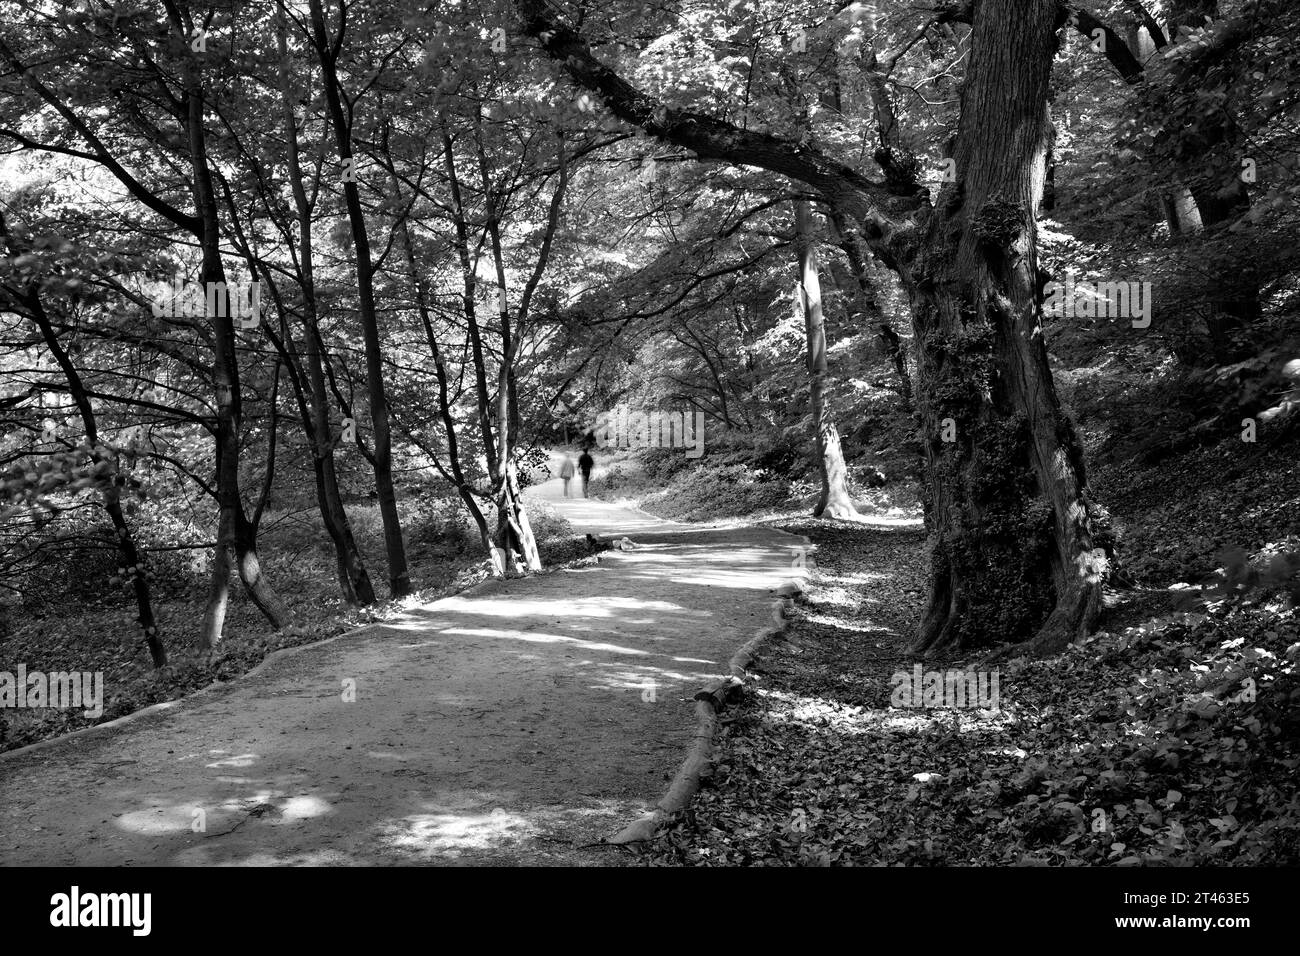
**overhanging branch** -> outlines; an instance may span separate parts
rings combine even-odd
[[[928,194],[911,190],[906,196],[892,193],[886,184],[873,181],[809,145],[796,143],[765,133],[749,131],[701,113],[668,107],[647,93],[637,89],[596,58],[586,41],[575,31],[559,21],[544,0],[515,0],[521,33],[538,40],[546,54],[559,63],[575,82],[598,97],[615,116],[661,139],[692,151],[698,157],[763,168],[812,186],[830,202],[849,211],[868,226],[868,238],[879,241],[910,224],[916,213],[928,207]]]

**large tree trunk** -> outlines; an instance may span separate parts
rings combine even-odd
[[[977,6],[956,149],[957,177],[932,211],[927,196],[896,177],[877,183],[838,163],[811,144],[742,129],[697,112],[673,109],[636,89],[598,60],[581,37],[555,17],[543,0],[515,0],[525,32],[537,37],[547,53],[623,119],[706,158],[757,166],[795,178],[819,191],[838,218],[844,242],[898,272],[911,300],[918,352],[917,403],[927,449],[928,515],[933,544],[933,591],[915,648],[924,652],[1033,638],[1027,649],[1050,651],[1087,632],[1096,617],[1107,556],[1094,542],[1095,512],[1088,499],[1081,447],[1057,400],[1048,364],[1038,305],[1034,211],[1041,196],[1048,139],[1048,80],[1064,9],[1053,0],[982,0]]]
[[[986,0],[977,7],[956,152],[957,182],[944,190],[928,228],[918,266],[906,275],[919,347],[918,402],[927,457],[927,509],[932,542],[932,587],[914,650],[932,652],[1035,637],[1035,648],[1052,652],[1085,633],[1095,621],[1107,558],[1094,544],[1093,509],[1087,495],[1082,452],[1073,427],[1060,408],[1049,368],[1036,295],[1037,256],[1034,214],[1042,192],[1050,128],[1046,104],[1059,7],[1048,0]]]
[[[839,434],[831,416],[825,397],[828,374],[825,330],[820,287],[818,256],[812,230],[810,208],[807,200],[798,198],[795,202],[796,239],[800,275],[798,298],[805,325],[812,425],[821,482],[821,495],[813,513],[815,517],[841,518],[853,520],[859,517],[847,488],[847,471],[842,452]]]

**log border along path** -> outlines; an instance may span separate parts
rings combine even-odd
[[[121,865],[610,864],[624,860],[607,843],[642,839],[691,794],[708,759],[715,710],[732,694],[758,641],[776,634],[804,538],[766,528],[693,526],[663,521],[628,506],[563,497],[558,478],[529,492],[549,502],[581,532],[631,537],[635,550],[602,552],[599,563],[480,587],[408,610],[392,621],[273,655],[244,677],[76,734],[0,755],[0,865]]]

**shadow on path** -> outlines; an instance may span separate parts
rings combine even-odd
[[[800,539],[767,529],[697,530],[593,499],[562,499],[558,479],[530,492],[548,499],[580,531],[627,534],[644,545],[631,552],[604,552],[598,565],[498,583],[417,608],[388,624],[373,626],[276,660],[251,677],[119,725],[0,759],[0,862],[7,864],[147,865],[472,863],[493,865],[618,863],[614,851],[577,849],[608,835],[658,799],[691,741],[694,691],[723,672],[730,654],[769,621],[771,590],[790,578],[792,548]]]

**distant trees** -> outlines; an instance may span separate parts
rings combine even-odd
[[[54,395],[63,394],[87,438],[77,466],[110,475],[128,452],[176,472],[197,504],[211,500],[216,542],[199,644],[211,648],[221,639],[233,571],[273,628],[289,624],[289,613],[261,567],[258,530],[276,491],[306,465],[345,601],[373,604],[375,590],[347,508],[359,458],[368,464],[383,525],[389,593],[398,597],[412,590],[402,517],[403,477],[431,467],[463,504],[497,575],[541,567],[518,472],[533,439],[523,415],[531,377],[561,331],[555,287],[572,283],[574,254],[584,241],[565,225],[572,178],[611,138],[587,127],[579,107],[547,97],[476,8],[412,18],[374,4],[314,0],[301,10],[278,1],[254,6],[221,4],[201,16],[183,3],[122,14],[93,3],[38,20],[13,3],[2,15],[20,26],[0,41],[0,140],[20,159],[44,155],[48,164],[0,192],[0,212],[8,213],[0,320],[28,330],[5,355],[0,377],[10,377],[37,342],[56,360],[27,393],[6,398],[18,419],[34,427]],[[93,485],[119,536],[155,664],[166,659],[145,573],[149,561],[124,521],[117,484]],[[6,464],[54,454],[37,429],[6,433],[0,445]],[[153,383],[102,370],[124,342],[157,370]],[[179,277],[205,313],[157,311],[157,287]],[[257,285],[260,314],[238,315],[212,290]],[[26,501],[45,492],[23,477],[10,500]],[[59,175],[93,179],[84,193],[59,184]],[[51,205],[46,217],[22,199],[34,190]],[[504,112],[491,102],[533,104],[535,111]],[[83,251],[105,237],[109,250],[98,258]],[[68,250],[42,236],[66,236]]]

